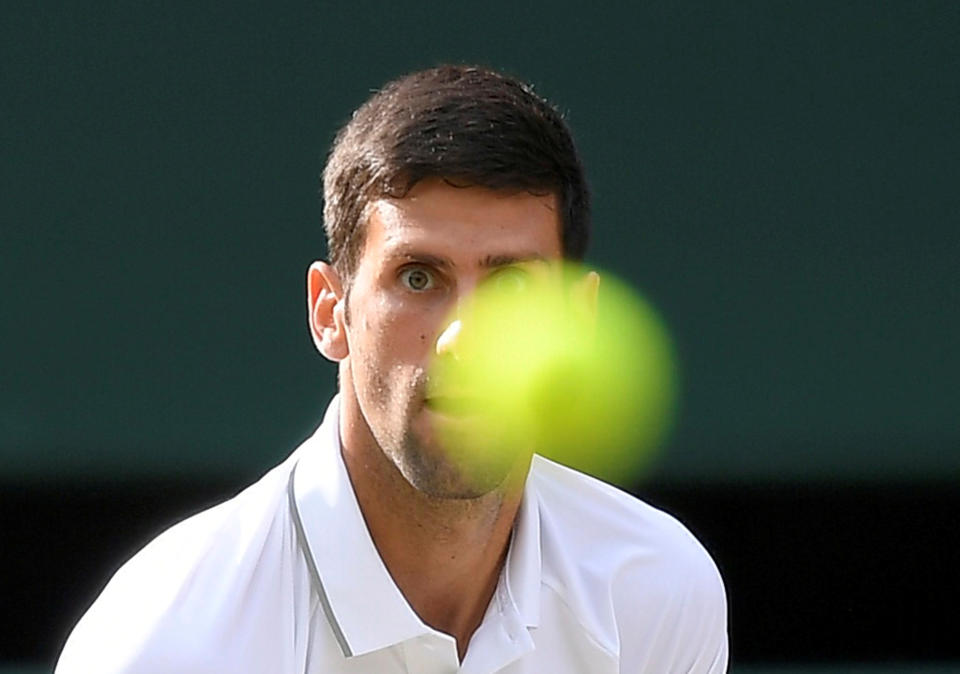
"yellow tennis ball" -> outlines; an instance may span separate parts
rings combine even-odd
[[[538,263],[501,270],[484,283],[451,319],[461,321],[456,347],[436,358],[429,375],[434,389],[454,393],[437,399],[457,401],[451,413],[471,418],[475,423],[449,426],[441,435],[445,447],[464,467],[506,464],[530,450],[607,480],[623,484],[635,479],[672,424],[677,392],[674,354],[668,332],[653,308],[625,284],[605,274],[598,285],[582,266],[553,267]]]

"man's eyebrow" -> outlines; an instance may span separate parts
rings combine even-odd
[[[481,262],[481,266],[487,268],[494,268],[527,262],[538,261],[542,262],[547,260],[544,256],[538,253],[529,253],[518,255],[487,255]]]
[[[480,261],[480,266],[488,269],[535,261],[542,262],[548,259],[539,253],[525,253],[523,254],[506,254],[488,255]],[[407,262],[419,263],[442,269],[450,269],[456,265],[448,258],[428,253],[411,251],[409,252],[400,252],[389,256],[402,259]]]
[[[402,252],[391,256],[402,259],[405,261],[418,263],[444,269],[452,268],[454,265],[450,259],[444,257],[426,253],[414,252]]]

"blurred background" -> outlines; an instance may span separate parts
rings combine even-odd
[[[526,79],[565,112],[584,157],[595,198],[595,235],[589,261],[632,281],[658,307],[673,331],[682,368],[682,406],[675,430],[647,474],[621,485],[682,519],[710,549],[728,584],[733,672],[960,672],[957,606],[960,601],[960,353],[960,4],[953,2],[647,2],[589,7],[571,0],[398,5],[357,0],[350,3],[8,3],[0,14],[0,601],[0,672],[49,672],[67,633],[119,564],[167,525],[235,493],[289,453],[318,423],[334,387],[335,369],[314,352],[305,324],[304,269],[324,254],[319,179],[333,134],[372,90],[404,72],[451,61],[486,64]]]

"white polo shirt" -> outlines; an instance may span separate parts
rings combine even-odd
[[[365,525],[341,456],[336,398],[318,431],[281,464],[233,499],[183,521],[156,538],[119,570],[75,628],[61,654],[55,674],[402,674],[486,674],[725,673],[728,658],[725,591],[715,565],[696,539],[676,520],[607,484],[535,456],[496,593],[460,664],[455,639],[424,624],[404,599],[381,560]]]

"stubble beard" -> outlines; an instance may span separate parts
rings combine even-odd
[[[430,429],[429,438],[422,438],[414,429],[414,418],[424,410],[424,393],[426,389],[426,377],[420,370],[409,385],[400,390],[394,390],[394,394],[404,391],[405,395],[390,395],[390,387],[384,379],[378,375],[375,390],[379,392],[377,404],[387,422],[380,432],[368,423],[374,439],[383,453],[399,471],[405,480],[420,493],[433,499],[460,500],[478,499],[504,487],[514,463],[488,459],[502,454],[484,452],[482,447],[449,446],[449,442],[444,443],[436,429]]]
[[[477,461],[468,461],[458,462],[452,459],[445,448],[427,449],[412,432],[406,432],[403,439],[402,456],[395,463],[406,480],[420,492],[432,498],[462,500],[477,499],[497,490],[504,484],[508,471],[496,470]]]

